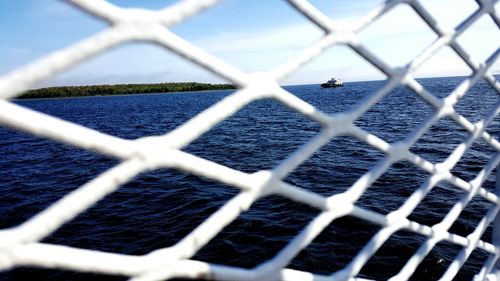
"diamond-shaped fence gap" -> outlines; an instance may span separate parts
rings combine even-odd
[[[490,209],[494,207],[494,204],[488,201],[480,196],[474,196],[461,213],[457,220],[454,222],[449,231],[464,237],[468,235],[473,232],[479,223],[482,218],[487,214]],[[486,242],[490,242],[490,240]]]
[[[424,133],[424,134],[410,149],[410,151],[435,164],[442,162],[447,158],[460,143],[465,142],[469,134],[468,132],[459,125],[452,119],[448,117],[440,119]]]
[[[405,201],[424,181],[429,174],[424,171],[417,168],[409,162],[405,161],[401,161],[395,163],[379,178],[369,187],[356,203],[357,206],[384,214],[394,211],[400,207]]]
[[[384,154],[370,146],[352,137],[346,136],[340,136],[335,138],[322,148],[285,178],[285,181],[292,184],[323,195],[328,196],[346,191],[351,186],[355,183],[357,179],[373,167],[377,161],[383,158]]]
[[[15,25],[6,24],[2,21],[2,35],[0,41],[0,62],[0,74],[4,74],[17,68],[26,65],[51,53],[57,50],[92,36],[107,27],[107,23],[92,17],[88,17],[86,13],[74,8],[63,1],[50,1],[48,2],[36,2],[30,3],[31,8],[27,8],[20,4],[13,2],[4,2],[0,3],[0,10],[9,11],[9,19],[14,19]],[[33,19],[29,21],[23,21],[27,18]],[[11,49],[6,46],[16,46]]]
[[[464,76],[472,75],[472,71],[468,66],[450,47],[447,46],[442,48],[420,66],[413,73],[413,77],[422,78],[416,80],[425,85],[425,89],[439,98],[443,98],[450,94],[465,78]],[[422,79],[426,77],[442,77],[440,78],[430,78]]]
[[[313,208],[307,205],[295,202],[279,196],[274,195],[257,200],[248,211],[241,213],[239,217],[226,227],[209,243],[196,254],[193,259],[218,264],[248,268],[254,267],[272,258],[281,250],[286,246],[289,241],[299,234],[304,227],[319,214],[319,210]]]
[[[173,32],[228,63],[244,71],[250,72],[261,71],[267,71],[283,63],[322,37],[323,32],[284,1],[249,2],[242,0],[234,0],[221,3],[189,20],[182,23],[172,28]],[[226,15],[235,15],[230,18]]]
[[[403,86],[397,86],[381,100],[373,106],[359,118],[355,121],[355,125],[383,139],[387,142],[394,142],[402,140],[420,124],[421,124],[434,109],[410,89]]]
[[[381,58],[392,67],[400,67],[405,65],[430,45],[437,37],[436,35],[414,11],[408,5],[398,5],[365,29],[360,34],[360,41],[365,47]]]
[[[253,102],[219,124],[186,147],[185,151],[206,159],[246,172],[253,172],[263,169],[271,169],[305,143],[320,131],[320,125],[312,121],[271,99],[266,99]]]
[[[357,276],[378,280],[386,280],[395,275],[401,270],[411,256],[415,253],[418,248],[424,241],[425,237],[419,235],[408,231],[402,230],[396,232],[390,237],[385,242],[369,260],[361,270],[360,274]]]
[[[492,38],[499,38],[500,34],[500,31],[489,15],[486,14],[482,16],[475,22],[457,38],[457,41],[460,45],[474,61],[479,62],[487,61],[485,60],[498,49],[498,41]],[[491,38],[491,40],[484,40],[484,38]],[[482,44],[476,44],[479,40]],[[495,65],[498,67],[498,60]]]
[[[346,216],[335,220],[323,230],[323,232],[319,235],[304,249],[294,258],[288,268],[312,272],[313,273],[327,275],[342,269],[349,263],[368,242],[373,235],[380,229],[380,226],[371,223],[351,216]]]
[[[130,45],[113,50],[85,63],[66,73],[56,77],[48,84],[84,84],[96,77],[101,77],[93,82],[102,84],[92,88],[71,87],[58,89],[39,90],[42,97],[45,93],[62,97],[57,99],[23,100],[16,101],[17,104],[112,135],[128,139],[133,139],[145,136],[165,134],[188,120],[234,91],[234,90],[211,91],[182,93],[181,95],[171,93],[181,91],[194,91],[204,86],[191,82],[189,75],[201,75],[197,81],[208,81],[212,74],[150,44],[130,44]],[[158,85],[141,85],[147,83],[176,80],[182,84]],[[143,77],[135,72],[140,67],[146,67]],[[106,87],[107,84],[128,84],[122,86]],[[77,99],[63,98],[77,95]],[[25,97],[38,97],[27,91],[31,96]],[[110,111],[109,107],[117,110]],[[94,95],[106,95],[98,97]],[[146,65],[155,66],[150,68]]]
[[[44,113],[97,130],[101,132],[127,139],[133,139],[145,136],[167,133],[191,118],[195,115],[224,97],[232,91],[172,94],[153,93],[141,95],[109,96],[94,96],[74,98],[28,100],[22,100],[15,102],[20,105],[31,108]],[[110,107],[117,108],[110,113]]]
[[[471,15],[475,10],[479,8],[475,0],[442,0],[438,1],[432,0],[419,0],[423,7],[436,19],[438,26],[445,30],[449,30],[453,29],[458,26],[461,22]]]
[[[495,109],[500,101],[500,95],[487,81],[483,79],[479,79],[472,87],[467,93],[466,95],[462,97],[454,107],[457,112],[468,119],[471,122],[477,122],[484,118],[490,112]]]
[[[189,82],[196,81],[202,83],[209,83],[215,81],[222,83],[229,83],[207,70],[154,43],[144,42],[133,42],[120,45],[114,48],[108,50],[71,68],[41,84],[35,87],[75,85],[97,85],[120,84],[137,84],[171,82]],[[113,91],[99,93],[113,95]],[[117,94],[134,94],[127,92],[120,92]],[[90,91],[87,95],[94,95]]]
[[[453,243],[445,241],[442,241],[434,246],[434,247],[428,254],[425,258],[419,265],[410,279],[414,281],[421,280],[438,280],[440,276],[442,276],[446,270],[450,265],[455,257],[459,252],[462,248],[462,247]]]
[[[490,254],[481,249],[476,248],[471,254],[467,260],[457,274],[453,280],[455,281],[464,280],[473,280],[474,275],[478,273],[484,265]]]
[[[61,198],[68,193],[76,189],[117,163],[117,161],[95,154],[56,142],[9,130],[5,128],[0,128],[0,147],[1,145],[0,170],[0,225],[2,229],[19,225]]]
[[[364,82],[351,82],[355,81],[381,80],[387,77],[381,72],[348,47],[339,45],[335,45],[301,68],[283,81],[283,84],[306,84],[314,83],[304,91],[295,91],[291,88],[291,92],[327,113],[335,113],[347,110],[353,108],[361,99],[382,87],[382,81]],[[344,87],[326,88],[321,88],[320,85],[332,78],[339,78],[344,81]]]
[[[459,201],[466,192],[446,182],[442,181],[435,186],[431,190],[408,217],[409,220],[432,227],[432,226],[441,222],[448,213],[455,203]]]
[[[110,281],[123,281],[127,279],[122,276],[116,276],[90,273],[74,271],[54,269],[41,268],[23,267],[17,267],[9,271],[0,272],[0,280],[48,280],[67,280],[82,281],[87,280]]]
[[[147,254],[151,251],[174,245],[187,235],[237,193],[238,189],[215,182],[172,170],[158,170],[142,174],[109,195],[49,236],[43,242],[60,244],[75,247],[118,253],[137,255]]]
[[[472,145],[465,153],[460,160],[451,171],[451,173],[467,181],[473,180],[477,175],[485,166],[490,159],[498,152],[483,140],[478,138]],[[491,173],[482,186],[489,191],[493,191],[495,187],[495,174]]]

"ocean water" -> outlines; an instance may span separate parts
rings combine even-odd
[[[235,188],[173,170],[165,169],[142,174],[46,238],[42,242],[128,254],[141,255],[162,247],[172,246],[237,193]],[[0,229],[18,225],[60,198],[118,163],[117,160],[51,141],[0,127]],[[247,172],[272,168],[320,131],[320,126],[272,100],[260,100],[249,105],[183,149],[198,156]],[[129,139],[145,136],[165,134],[230,93],[230,91],[210,91],[206,92],[40,100],[19,100],[18,104],[113,135]],[[221,264],[251,268],[271,258],[318,214],[318,210],[277,196],[271,196],[258,201],[246,212],[241,215],[195,255],[194,259]],[[351,136],[342,136],[334,139],[311,158],[286,177],[285,181],[324,195],[336,194],[344,191],[385,155]],[[335,221],[290,263],[290,268],[328,275],[343,268],[381,227],[348,215]],[[398,87],[355,122],[358,126],[390,142],[402,140],[434,110],[407,88]],[[409,162],[397,162],[371,186],[356,205],[385,214],[398,208],[404,201],[429,175]],[[329,114],[351,109],[365,97],[383,86],[384,81],[346,83],[344,88],[322,89],[317,85],[289,86],[285,88]],[[360,277],[384,280],[397,273],[426,238],[409,232],[399,231],[392,236],[361,270]],[[442,162],[469,134],[449,118],[445,118],[430,128],[410,150],[434,163]],[[440,221],[464,193],[449,184],[439,183],[412,213],[410,219],[430,226]],[[458,112],[473,122],[478,121],[497,105],[498,95],[485,81],[481,81],[455,106]],[[0,273],[1,280],[123,280],[127,278],[23,267]],[[429,254],[413,276],[411,280],[435,280],[442,274],[461,248],[449,243],[439,243]],[[479,139],[451,172],[470,181],[496,152]],[[475,196],[449,231],[462,235],[471,233],[492,204]],[[456,77],[419,80],[428,91],[440,98],[449,94],[464,78]],[[455,280],[470,280],[487,258],[486,253],[475,249]],[[486,130],[498,139],[500,132],[498,116]],[[494,190],[494,172],[483,185],[487,190]],[[491,231],[489,227],[482,239],[491,240]]]

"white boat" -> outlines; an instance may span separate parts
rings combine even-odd
[[[333,78],[322,84],[321,85],[322,88],[339,87],[342,87],[343,85],[343,83],[341,79],[339,78]]]

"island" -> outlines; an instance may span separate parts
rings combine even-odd
[[[28,90],[22,95],[17,98],[21,99],[56,98],[80,97],[91,96],[127,95],[136,94],[165,93],[172,92],[202,91],[209,90],[228,90],[235,89],[235,86],[228,84],[217,84],[188,82],[183,82],[181,83],[167,83],[145,84],[125,84],[103,85],[79,86],[65,86],[51,87]]]

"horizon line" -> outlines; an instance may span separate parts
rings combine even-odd
[[[149,85],[169,83],[187,83],[210,84],[220,85],[224,84],[236,86],[232,83],[222,82],[207,82],[185,81],[172,81],[170,82],[163,82],[141,83],[125,83],[127,82],[119,83],[113,83],[105,84],[107,83],[97,84],[73,84],[61,85],[47,86],[32,88],[28,90],[35,90],[47,88],[70,87],[100,86],[128,85]],[[436,76],[416,77],[413,78],[417,79],[421,79],[444,78],[451,78],[468,77],[471,75],[452,75],[446,76]],[[344,83],[374,82],[381,81],[386,81],[390,78],[388,77],[385,79],[376,79],[358,80],[354,80],[344,81]],[[311,83],[289,84],[280,84],[280,86],[290,86],[313,85],[320,84],[323,82],[315,82]],[[500,75],[500,71],[499,73],[490,73],[494,76]]]

